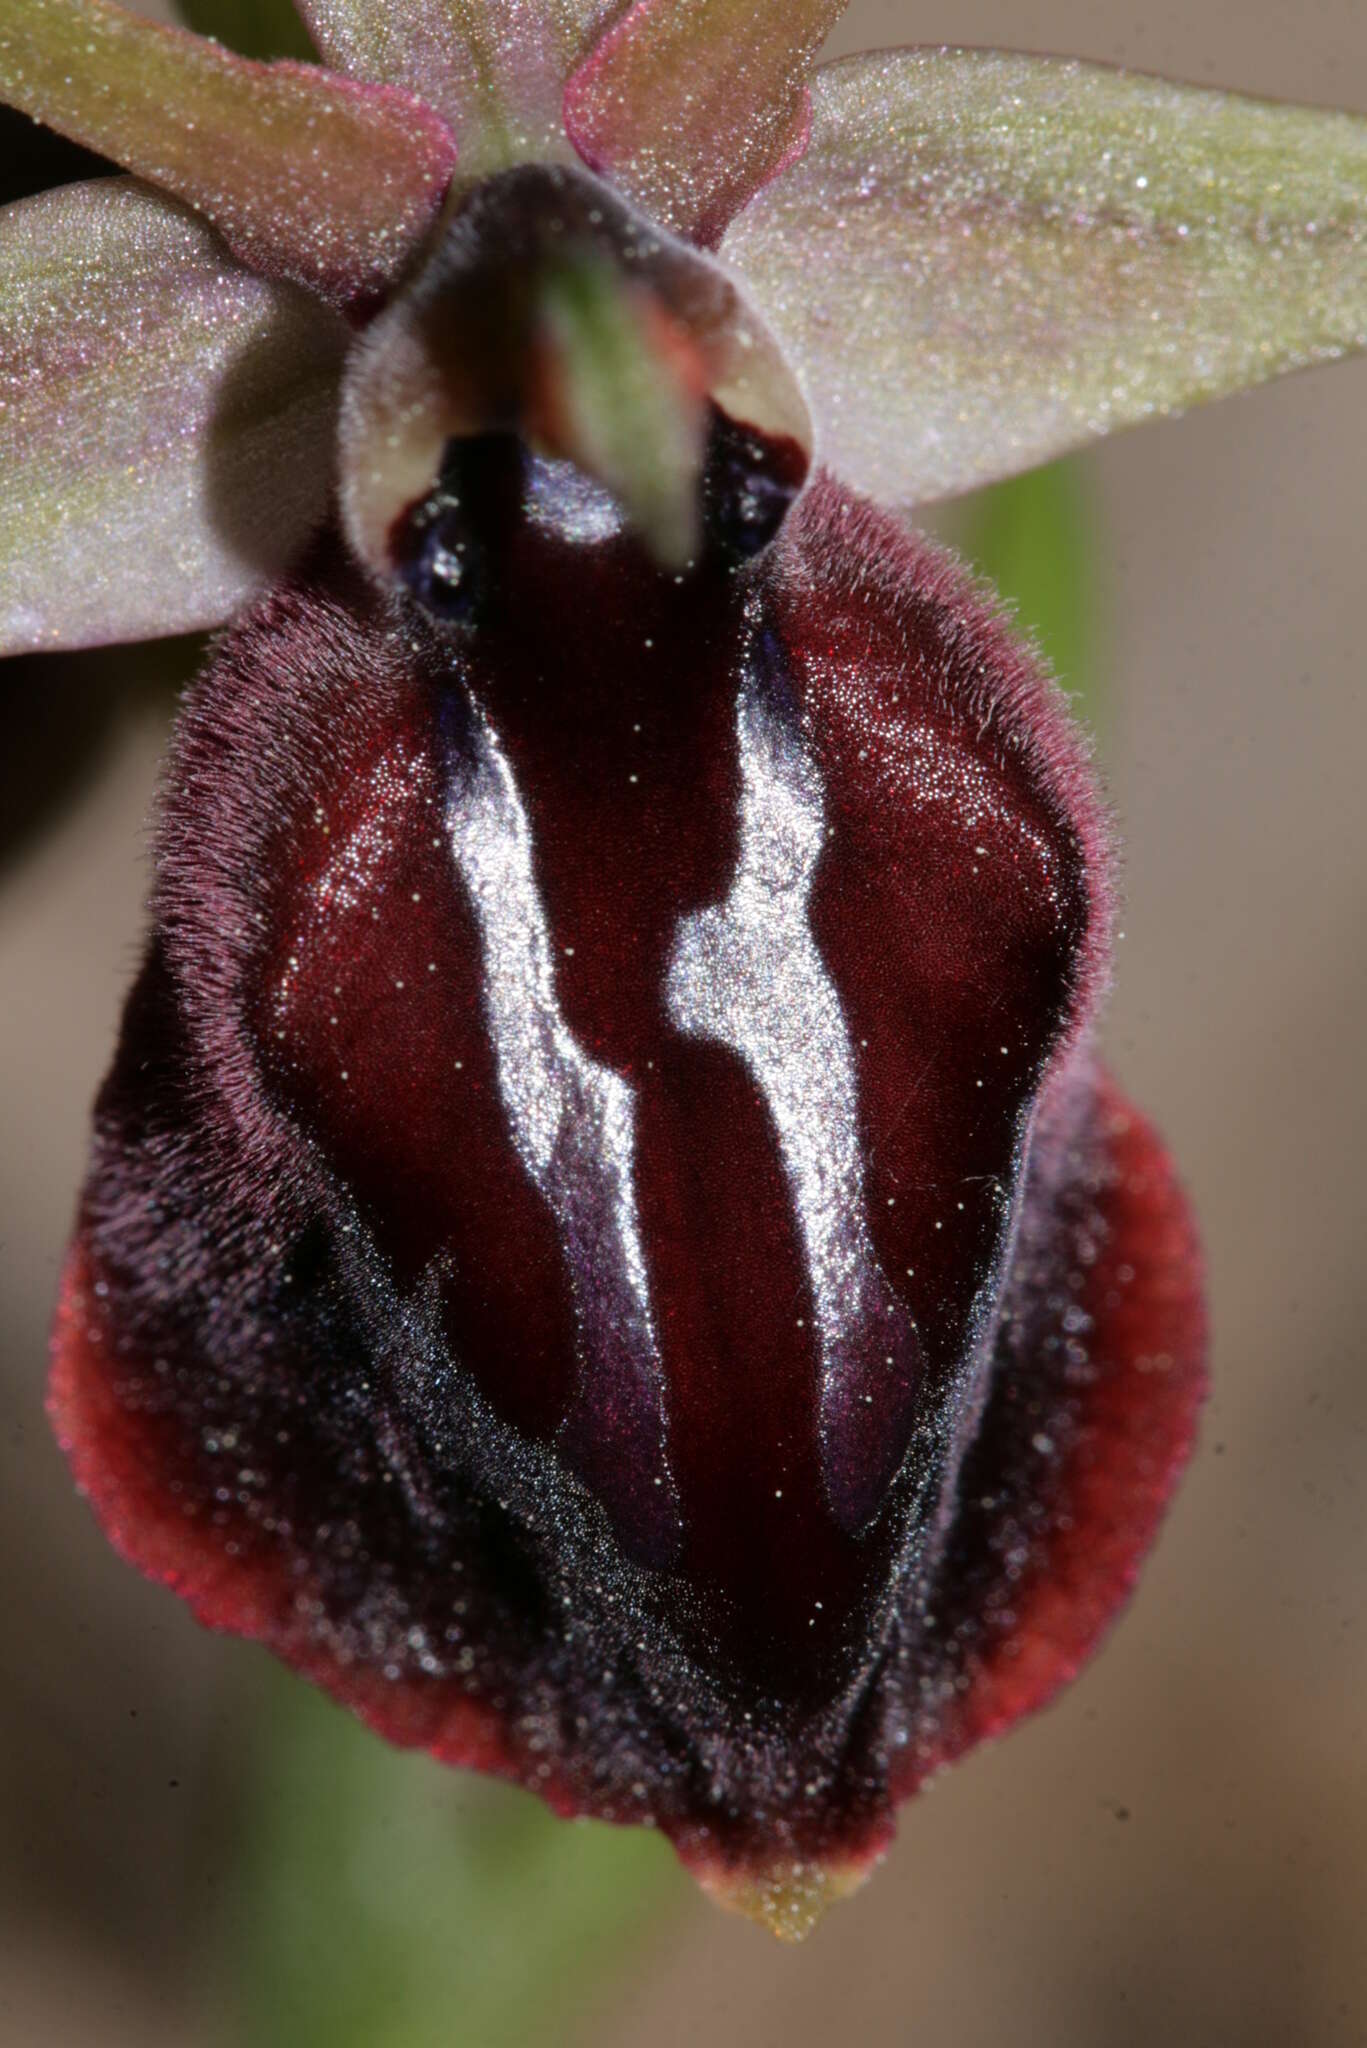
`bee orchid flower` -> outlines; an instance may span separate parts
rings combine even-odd
[[[126,168],[0,213],[0,648],[28,651],[222,626],[177,723],[159,816],[150,934],[104,1089],[55,1329],[50,1411],[79,1483],[118,1550],[217,1627],[261,1641],[392,1740],[519,1781],[560,1811],[659,1827],[718,1898],[795,1937],[886,1848],[898,1804],[950,1760],[1049,1700],[1095,1648],[1129,1591],[1191,1444],[1204,1378],[1200,1262],[1189,1212],[1161,1142],[1097,1060],[1092,1029],[1108,976],[1112,843],[1085,746],[1043,666],[958,564],[912,531],[906,513],[1115,431],[1367,343],[1367,122],[1062,61],[956,49],[900,49],[813,68],[837,0],[302,0],[323,65],[257,63],[99,0],[0,0],[0,97]]]

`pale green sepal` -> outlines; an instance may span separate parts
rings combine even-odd
[[[214,625],[287,563],[327,512],[337,393],[346,329],[342,319],[297,287],[269,284],[237,268],[213,234],[185,208],[126,179],[108,179],[59,189],[0,212],[0,653],[150,637]]]
[[[721,247],[788,351],[817,420],[817,455],[852,484],[901,506],[962,491],[1138,421],[1175,412],[1367,345],[1367,121],[1356,115],[1274,104],[1073,62],[975,51],[913,50],[853,58],[817,73],[810,147],[735,220]]]

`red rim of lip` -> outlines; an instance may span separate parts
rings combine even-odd
[[[1109,1238],[1089,1277],[1088,1305],[1095,1320],[1093,1351],[1103,1368],[1084,1396],[1075,1438],[1061,1470],[1052,1520],[1012,1603],[1015,1625],[968,1667],[935,1744],[904,1752],[890,1779],[891,1799],[901,1803],[942,1766],[1050,1702],[1098,1646],[1132,1589],[1192,1445],[1206,1381],[1200,1254],[1188,1205],[1158,1136],[1103,1074],[1095,1110],[1114,1179],[1102,1197]],[[263,1643],[393,1743],[527,1784],[563,1815],[590,1809],[560,1775],[531,1777],[495,1711],[461,1696],[449,1680],[388,1680],[379,1670],[342,1662],[315,1638],[310,1617],[307,1577],[275,1540],[227,1509],[214,1527],[180,1511],[161,1475],[153,1425],[121,1406],[100,1365],[104,1341],[85,1249],[78,1239],[68,1259],[54,1333],[48,1411],[77,1481],[117,1552],[145,1575],[179,1593],[203,1625]],[[722,1853],[705,1825],[663,1822],[692,1871],[725,1901],[765,1871]],[[822,1860],[845,1890],[888,1847],[892,1815],[871,1813]]]

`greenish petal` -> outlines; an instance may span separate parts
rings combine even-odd
[[[150,22],[104,0],[0,0],[0,98],[193,205],[218,229],[241,262],[262,275],[301,282],[338,304],[367,303],[382,295],[406,267],[436,214],[450,177],[456,150],[448,129],[430,109],[394,90],[331,77],[316,67],[292,63],[258,64],[184,31]]]
[[[915,50],[855,58],[817,73],[812,139],[804,158],[763,190],[733,225],[721,246],[787,348],[817,418],[819,456],[851,483],[902,506],[969,489],[1141,420],[1168,414],[1367,345],[1367,121],[1356,115],[1274,104],[1066,61],[971,51]]]
[[[149,637],[213,625],[285,565],[327,513],[337,389],[347,331],[340,317],[296,287],[268,283],[239,269],[194,214],[131,181],[109,179],[57,189],[0,214],[0,653]]]
[[[785,160],[800,150],[809,118],[804,90],[815,54],[847,0],[636,0],[569,83],[565,103],[566,127],[581,156],[656,218],[680,233],[712,246],[733,214]]]

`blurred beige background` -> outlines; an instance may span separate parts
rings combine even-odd
[[[603,2048],[914,2042],[918,2048],[1177,2048],[1367,2043],[1367,1417],[1363,1040],[1367,1040],[1367,654],[1364,650],[1367,365],[1360,362],[1126,438],[1087,458],[1105,543],[1108,722],[1102,757],[1128,845],[1124,933],[1108,1040],[1123,1077],[1171,1137],[1205,1224],[1215,1336],[1215,1390],[1199,1454],[1133,1608],[1099,1662],[1049,1715],[958,1769],[904,1815],[899,1843],[872,1885],[795,1954],[681,1894],[676,1914],[588,2028]],[[164,727],[156,692],[123,692],[109,660],[0,671],[0,733],[23,733],[4,788],[17,817],[33,792],[27,770],[86,736],[78,797],[8,847],[0,878],[0,1908],[0,2044],[223,2048],[220,1990],[207,1967],[260,1653],[200,1634],[175,1602],[120,1567],[74,1497],[41,1415],[45,1330],[85,1144],[85,1123],[140,937],[146,819]],[[832,49],[941,38],[1089,54],[1196,80],[1367,109],[1367,13],[1358,0],[1160,0],[1106,9],[1067,0],[964,0],[944,13],[894,0],[857,0]],[[53,693],[37,725],[13,693]]]

